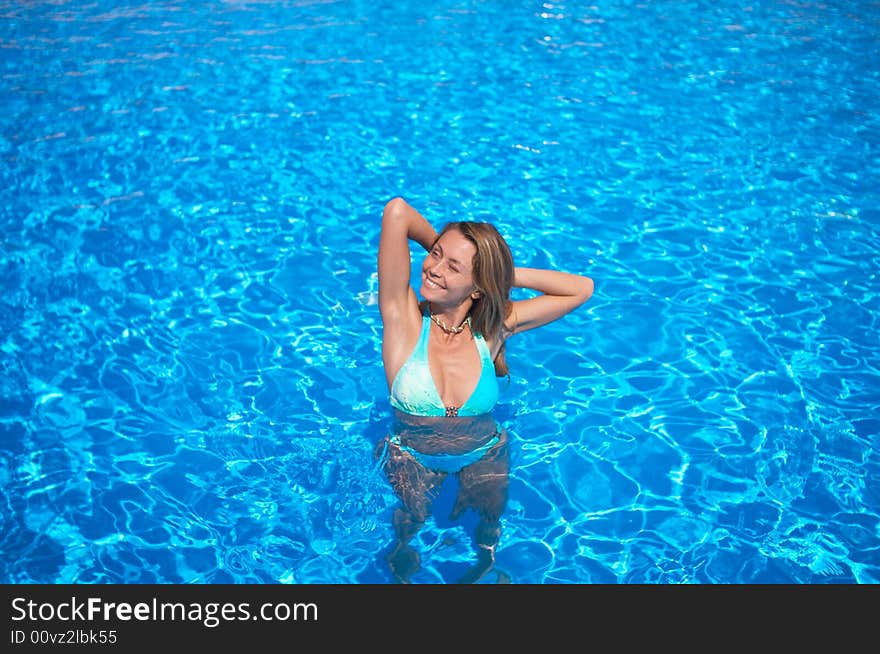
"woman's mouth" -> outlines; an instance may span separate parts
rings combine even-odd
[[[437,283],[433,281],[428,277],[426,277],[425,280],[425,284],[428,288],[437,289],[441,289],[444,288]]]

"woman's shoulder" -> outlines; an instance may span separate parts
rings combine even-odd
[[[506,308],[506,315],[502,322],[500,330],[499,337],[502,342],[511,336],[516,333],[517,323],[517,318],[516,301],[510,301]]]
[[[502,324],[500,329],[497,334],[488,336],[484,335],[484,339],[491,355],[493,361],[496,359],[498,354],[503,347],[506,341],[515,331],[512,327],[516,325],[511,325],[506,319]]]
[[[407,334],[420,329],[423,316],[427,316],[425,310],[426,302],[418,300],[414,291],[410,288],[407,300],[399,305],[394,311],[382,313],[384,340],[391,338],[406,338]]]

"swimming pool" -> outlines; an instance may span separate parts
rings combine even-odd
[[[395,499],[370,456],[391,418],[380,357],[375,265],[380,213],[385,200],[402,193],[436,225],[452,219],[491,219],[508,239],[518,264],[583,272],[597,281],[593,299],[564,320],[509,342],[510,381],[496,413],[511,435],[510,495],[492,583],[866,583],[880,582],[880,210],[880,2],[731,2],[321,2],[97,2],[0,2],[3,112],[0,116],[0,351],[1,580],[7,583],[384,583],[391,580],[383,561]],[[464,523],[444,521],[440,510],[417,538],[424,562],[417,583],[447,582],[468,565],[473,554]]]

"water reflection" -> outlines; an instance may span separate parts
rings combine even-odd
[[[391,431],[376,445],[375,456],[401,503],[393,514],[392,522],[396,539],[387,556],[388,565],[395,578],[402,583],[408,583],[421,564],[419,552],[409,543],[425,524],[441,485],[449,475],[457,475],[458,491],[449,519],[456,520],[468,509],[473,509],[479,517],[472,536],[477,561],[457,582],[462,583],[476,583],[494,567],[495,549],[501,534],[500,519],[506,505],[509,476],[509,450],[507,433],[490,414],[472,417],[427,417],[410,415],[395,410]]]

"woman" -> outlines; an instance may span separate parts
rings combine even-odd
[[[508,461],[507,435],[490,416],[500,392],[496,377],[508,375],[504,346],[509,336],[553,322],[584,303],[594,292],[591,278],[564,272],[514,267],[510,249],[498,231],[488,222],[451,222],[438,234],[422,214],[398,197],[384,207],[378,255],[379,307],[383,325],[382,356],[395,418],[394,428],[377,449],[386,474],[402,504],[394,513],[393,523],[398,541],[387,559],[397,579],[406,582],[419,565],[419,555],[408,543],[427,519],[432,495],[449,473],[458,475],[459,491],[451,518],[455,518],[467,508],[474,508],[480,517],[474,533],[479,561],[461,581],[476,581],[491,569],[500,532],[500,519],[506,500]],[[414,240],[428,252],[422,265],[418,300],[410,281],[409,240]],[[541,294],[518,302],[509,299],[512,287],[532,289]]]

